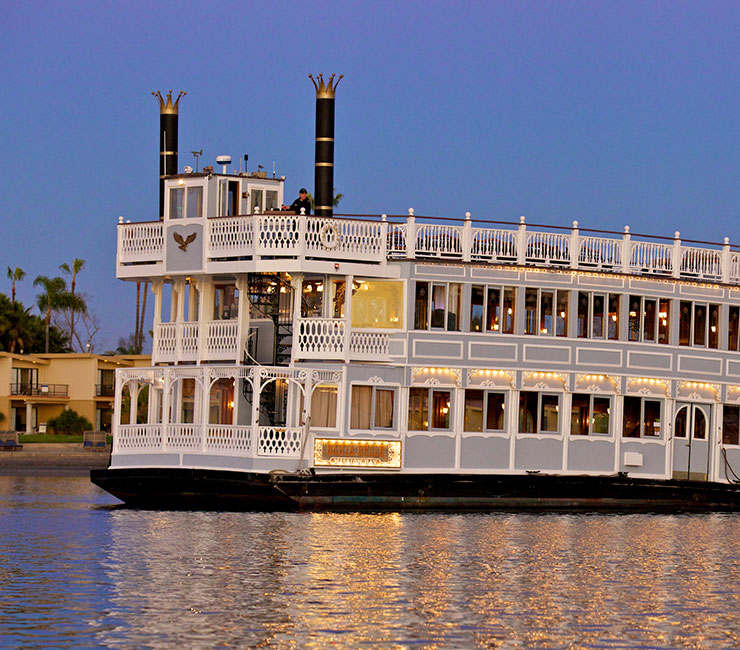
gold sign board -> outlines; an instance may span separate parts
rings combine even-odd
[[[321,466],[383,468],[401,468],[401,441],[380,441],[316,438],[314,444],[314,465]]]

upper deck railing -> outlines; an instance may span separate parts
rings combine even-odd
[[[648,275],[740,284],[740,252],[725,239],[723,244],[688,240],[682,241],[678,232],[672,238],[633,234],[627,226],[622,233],[579,228],[575,220],[571,228],[538,225],[534,231],[521,216],[519,223],[475,221],[468,215],[462,220],[416,217],[410,209],[407,216],[338,215],[334,217],[305,216],[279,213],[206,218],[204,262],[269,257],[303,257],[382,264],[391,259],[434,259],[601,271],[637,275]],[[118,265],[162,264],[164,258],[164,227],[162,222],[118,223]],[[186,225],[189,220],[178,220],[177,225]]]

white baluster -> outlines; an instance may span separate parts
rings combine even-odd
[[[517,238],[517,263],[521,265],[525,264],[526,254],[527,239],[526,228],[526,221],[525,216],[520,216]]]

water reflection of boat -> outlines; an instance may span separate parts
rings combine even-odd
[[[176,151],[177,102],[162,101],[163,155],[161,221],[118,225],[117,275],[124,280],[151,282],[155,305],[152,367],[117,371],[112,466],[91,475],[95,483],[131,504],[256,508],[417,508],[734,509],[740,502],[740,284],[740,254],[730,246],[681,241],[678,234],[668,243],[640,235],[565,228],[534,229],[522,218],[515,224],[430,219],[414,216],[335,216],[332,211],[333,109],[335,83],[317,83],[316,215],[282,212],[284,179],[242,172],[179,173],[169,151]]]

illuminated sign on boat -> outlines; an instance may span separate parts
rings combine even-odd
[[[314,465],[320,466],[360,467],[375,468],[401,468],[401,441],[381,441],[316,438],[314,445]]]

